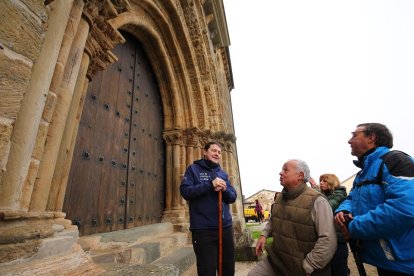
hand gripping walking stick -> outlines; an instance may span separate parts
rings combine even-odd
[[[218,276],[222,276],[222,232],[222,190],[220,190],[218,194],[218,235],[219,241],[218,245],[219,249],[218,256]]]

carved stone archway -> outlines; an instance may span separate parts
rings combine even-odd
[[[98,71],[102,70],[118,59],[111,51],[116,44],[125,42],[119,30],[127,31],[140,40],[153,67],[160,89],[164,114],[164,129],[163,136],[166,143],[166,209],[162,220],[173,222],[179,229],[186,230],[188,221],[186,202],[179,196],[179,185],[185,169],[192,161],[201,157],[201,149],[205,142],[213,139],[221,141],[225,146],[222,163],[238,193],[238,201],[232,207],[236,235],[241,235],[245,229],[242,206],[242,198],[231,106],[230,91],[233,87],[228,46],[228,38],[222,0],[195,1],[191,0],[105,0],[57,0],[45,1],[46,7],[36,3],[32,10],[39,12],[39,18],[45,18],[45,31],[39,35],[38,52],[32,53],[33,65],[27,88],[22,94],[21,102],[13,116],[4,121],[1,113],[0,123],[7,122],[7,131],[0,141],[1,164],[0,195],[0,231],[7,229],[9,235],[3,244],[9,241],[33,242],[32,249],[37,250],[35,238],[49,238],[62,228],[77,232],[62,212],[66,185],[85,95],[90,78]],[[40,235],[36,229],[43,229]]]

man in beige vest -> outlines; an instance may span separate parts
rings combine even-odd
[[[273,207],[271,219],[262,232],[256,246],[256,254],[261,255],[265,245],[267,237],[273,236],[273,243],[266,246],[267,256],[258,262],[256,266],[249,272],[248,276],[267,275],[287,276],[296,275],[331,275],[330,262],[335,252],[337,243],[332,210],[328,202],[322,194],[306,185],[310,177],[309,167],[303,160],[293,159],[285,163],[280,174],[280,182],[283,187],[282,196],[278,196]]]

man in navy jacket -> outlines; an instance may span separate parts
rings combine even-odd
[[[232,219],[229,208],[229,204],[235,202],[237,195],[235,190],[228,180],[228,176],[221,168],[219,164],[221,157],[221,145],[217,142],[208,142],[203,149],[204,159],[198,160],[188,167],[184,175],[180,188],[181,195],[189,202],[190,222],[190,229],[192,233],[192,240],[197,262],[197,271],[198,275],[215,276],[218,268],[218,192],[222,190],[222,210],[223,256],[222,269],[223,275],[234,275],[235,269],[234,249]]]
[[[356,176],[350,193],[346,200],[342,202],[336,211],[335,221],[341,226],[346,237],[361,241],[361,247],[359,251],[362,261],[377,267],[379,275],[414,275],[414,161],[410,156],[398,151],[389,151],[393,146],[393,139],[392,135],[386,126],[378,123],[367,123],[358,125],[348,142],[351,146],[352,154],[359,159],[353,162],[361,169]]]

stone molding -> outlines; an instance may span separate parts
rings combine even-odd
[[[235,143],[236,139],[235,135],[232,133],[227,133],[223,131],[212,132],[211,130],[202,130],[195,128],[190,128],[181,130],[177,129],[173,130],[164,130],[163,137],[167,144],[173,145],[177,145],[189,147],[203,147],[208,141],[214,140],[220,142],[224,145],[226,150],[230,150]]]
[[[65,218],[66,214],[63,212],[48,211],[38,212],[29,211],[7,210],[0,210],[0,221],[6,221],[26,219],[35,219],[33,218],[42,219],[50,219],[61,218]]]

